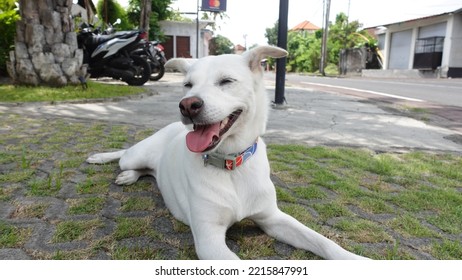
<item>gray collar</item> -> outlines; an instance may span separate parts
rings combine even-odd
[[[211,165],[222,169],[229,170],[234,170],[241,165],[246,161],[256,152],[257,146],[257,141],[243,152],[235,154],[226,154],[228,155],[217,153],[203,154],[202,157],[204,162],[204,166]]]

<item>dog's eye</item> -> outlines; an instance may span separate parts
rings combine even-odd
[[[229,85],[236,81],[235,79],[229,78],[224,78],[219,81],[219,86],[224,86]]]
[[[184,87],[188,88],[192,88],[193,86],[194,85],[190,82],[186,82],[185,84],[184,82]]]

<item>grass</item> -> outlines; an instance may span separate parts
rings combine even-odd
[[[462,179],[461,155],[414,152],[403,154],[384,153],[379,154],[363,149],[316,147],[310,147],[295,145],[269,145],[269,155],[274,174],[288,183],[288,189],[277,187],[278,200],[289,204],[282,206],[283,210],[308,224],[313,220],[305,209],[294,203],[302,203],[312,209],[317,221],[324,221],[350,240],[351,249],[355,248],[354,242],[397,244],[402,239],[418,239],[443,240],[434,246],[433,252],[441,254],[442,244],[451,245],[455,242],[453,235],[460,235],[462,231]],[[412,258],[412,254],[402,247],[383,253],[382,257],[404,259]],[[366,213],[369,219],[360,218]],[[456,249],[450,249],[458,252],[458,247],[452,245]],[[394,235],[389,234],[390,230],[395,231]],[[376,219],[370,221],[371,214]]]
[[[0,85],[0,102],[41,102],[77,100],[88,99],[116,97],[139,94],[144,92],[147,90],[142,87],[134,87],[122,85],[114,85],[101,83],[92,81],[87,81],[88,88],[83,90],[81,85],[71,85],[61,88],[41,87],[43,86],[35,87],[8,85]]]
[[[69,215],[90,214],[95,214],[99,213],[102,209],[104,205],[105,201],[105,198],[101,197],[89,197],[91,198],[75,199],[69,201],[70,206],[68,210]]]
[[[0,248],[15,248],[21,246],[27,239],[30,235],[30,231],[26,229],[22,229],[12,225],[7,224],[2,221],[0,221]]]
[[[95,220],[73,221],[75,220],[64,221],[60,222],[56,227],[55,233],[51,240],[52,242],[57,243],[69,242],[74,241],[78,241],[91,238],[93,231],[102,226],[101,220],[96,219]]]
[[[128,146],[153,133],[153,129],[143,129],[137,126],[59,119],[46,120],[11,114],[1,115],[0,134],[0,202],[6,211],[5,221],[0,221],[0,248],[21,248],[34,258],[43,259],[192,259],[196,258],[190,228],[173,218],[166,208],[159,192],[152,180],[146,177],[131,186],[116,186],[114,180],[119,171],[117,162],[101,165],[85,164],[86,157],[93,152],[110,150]],[[396,153],[377,153],[367,149],[294,145],[273,145],[268,145],[268,153],[280,208],[306,225],[337,242],[349,250],[377,259],[413,259],[429,256],[438,259],[462,259],[462,159],[461,155],[422,152]],[[246,220],[230,228],[227,242],[240,257],[248,259],[276,258],[291,259],[317,259],[312,254],[283,245],[264,234],[250,221]],[[40,235],[48,249],[28,251],[24,245]],[[36,230],[36,224],[51,231],[47,236]]]

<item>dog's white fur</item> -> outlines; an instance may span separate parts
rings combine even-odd
[[[204,102],[204,106],[199,115],[192,119],[183,116],[182,121],[169,125],[148,138],[125,150],[109,153],[96,154],[86,159],[90,163],[102,163],[120,159],[121,174],[116,179],[116,184],[133,184],[142,174],[155,176],[164,201],[175,218],[190,226],[194,239],[197,254],[200,259],[235,259],[239,258],[227,246],[225,242],[226,231],[232,224],[245,218],[253,220],[269,235],[292,246],[310,251],[326,259],[364,259],[359,256],[345,250],[332,241],[310,229],[278,209],[274,185],[270,179],[270,168],[266,153],[266,147],[260,136],[265,132],[269,105],[264,87],[260,62],[263,57],[282,57],[287,54],[284,49],[266,46],[253,49],[241,55],[227,55],[206,57],[193,62],[181,58],[168,61],[167,67],[175,68],[185,73],[185,97],[200,97]],[[242,152],[258,139],[258,147],[255,154],[236,170],[230,171],[204,165],[201,153],[193,153],[186,147],[185,138],[190,129],[189,123],[204,124],[219,122],[238,109],[243,111],[234,124],[221,138],[221,142],[212,151],[225,154]]]

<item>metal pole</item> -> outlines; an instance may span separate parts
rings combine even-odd
[[[320,71],[324,77],[325,75],[325,70],[327,55],[327,46],[328,28],[329,22],[330,4],[330,0],[326,0],[325,10],[325,14],[324,18],[325,20],[323,33],[322,42],[321,56]]]
[[[198,60],[199,56],[199,0],[197,0],[197,9],[196,26],[196,57]]]
[[[278,38],[278,47],[285,49],[287,49],[287,43],[288,23],[287,25],[288,19],[288,4],[289,0],[280,0],[279,13]],[[286,62],[286,58],[277,58],[276,69],[276,86],[275,99],[274,103],[277,105],[281,105],[285,102],[284,91],[285,86]]]

